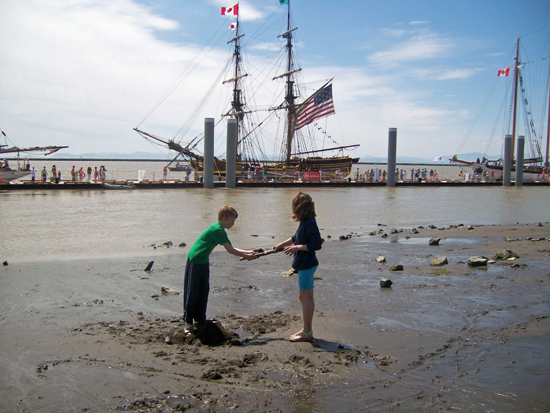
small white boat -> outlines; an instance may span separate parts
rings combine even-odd
[[[113,184],[105,182],[105,183],[102,184],[102,186],[108,189],[127,190],[135,189],[136,188],[132,183],[124,184]]]

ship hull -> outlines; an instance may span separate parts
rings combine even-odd
[[[353,164],[358,162],[360,158],[354,158],[347,156],[339,157],[323,158],[319,157],[301,158],[294,158],[290,160],[289,165],[282,162],[267,163],[253,162],[236,162],[236,173],[245,172],[250,168],[254,169],[258,167],[267,169],[269,174],[279,173],[278,174],[293,173],[297,170],[302,171],[320,171],[328,173],[333,173],[338,170],[346,174],[351,173]],[[225,160],[215,160],[214,165],[214,174],[225,176],[226,166]],[[203,172],[203,162],[191,159],[190,164],[193,169],[199,172]]]
[[[22,178],[31,174],[31,172],[29,171],[23,171],[7,169],[4,169],[0,170],[0,182],[8,182]]]

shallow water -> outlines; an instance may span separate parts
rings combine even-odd
[[[188,250],[176,247],[183,242],[190,246],[201,232],[217,219],[217,211],[225,204],[233,205],[239,213],[239,218],[228,234],[234,246],[242,248],[269,247],[293,234],[298,224],[290,221],[291,209],[290,204],[297,188],[213,189],[194,188],[121,191],[99,190],[75,190],[53,191],[40,190],[0,192],[1,215],[0,259],[5,260],[30,260],[132,256],[181,253]],[[317,218],[323,237],[337,241],[339,236],[352,232],[362,234],[378,229],[378,224],[383,223],[389,228],[406,229],[421,225],[447,226],[451,224],[482,225],[529,223],[548,220],[547,202],[550,197],[550,187],[491,187],[453,188],[449,187],[427,188],[408,187],[382,188],[307,188],[316,203]],[[168,241],[175,245],[171,248],[153,248]]]

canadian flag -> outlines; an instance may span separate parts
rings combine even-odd
[[[221,15],[238,15],[238,3],[231,7],[222,7],[221,10]]]
[[[505,68],[507,69],[502,69],[498,70],[498,76],[508,76],[510,71],[510,68]]]

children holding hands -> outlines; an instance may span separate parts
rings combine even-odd
[[[183,304],[185,328],[185,333],[194,333],[194,321],[199,325],[206,322],[206,314],[209,291],[209,255],[217,245],[222,245],[228,253],[238,256],[246,260],[252,260],[261,255],[267,255],[269,252],[258,255],[254,250],[245,250],[236,248],[231,245],[226,230],[233,227],[238,216],[237,211],[232,207],[226,205],[219,210],[217,222],[206,229],[194,243],[187,256],[184,280],[184,300]],[[292,267],[298,271],[299,299],[302,305],[303,323],[302,330],[290,336],[290,342],[309,342],[314,340],[312,329],[312,323],[315,306],[314,299],[314,274],[319,264],[315,252],[321,249],[322,241],[316,220],[315,206],[311,196],[305,193],[299,192],[292,200],[292,220],[299,222],[298,229],[292,237],[274,246],[272,252],[284,251],[285,255],[293,255]]]

